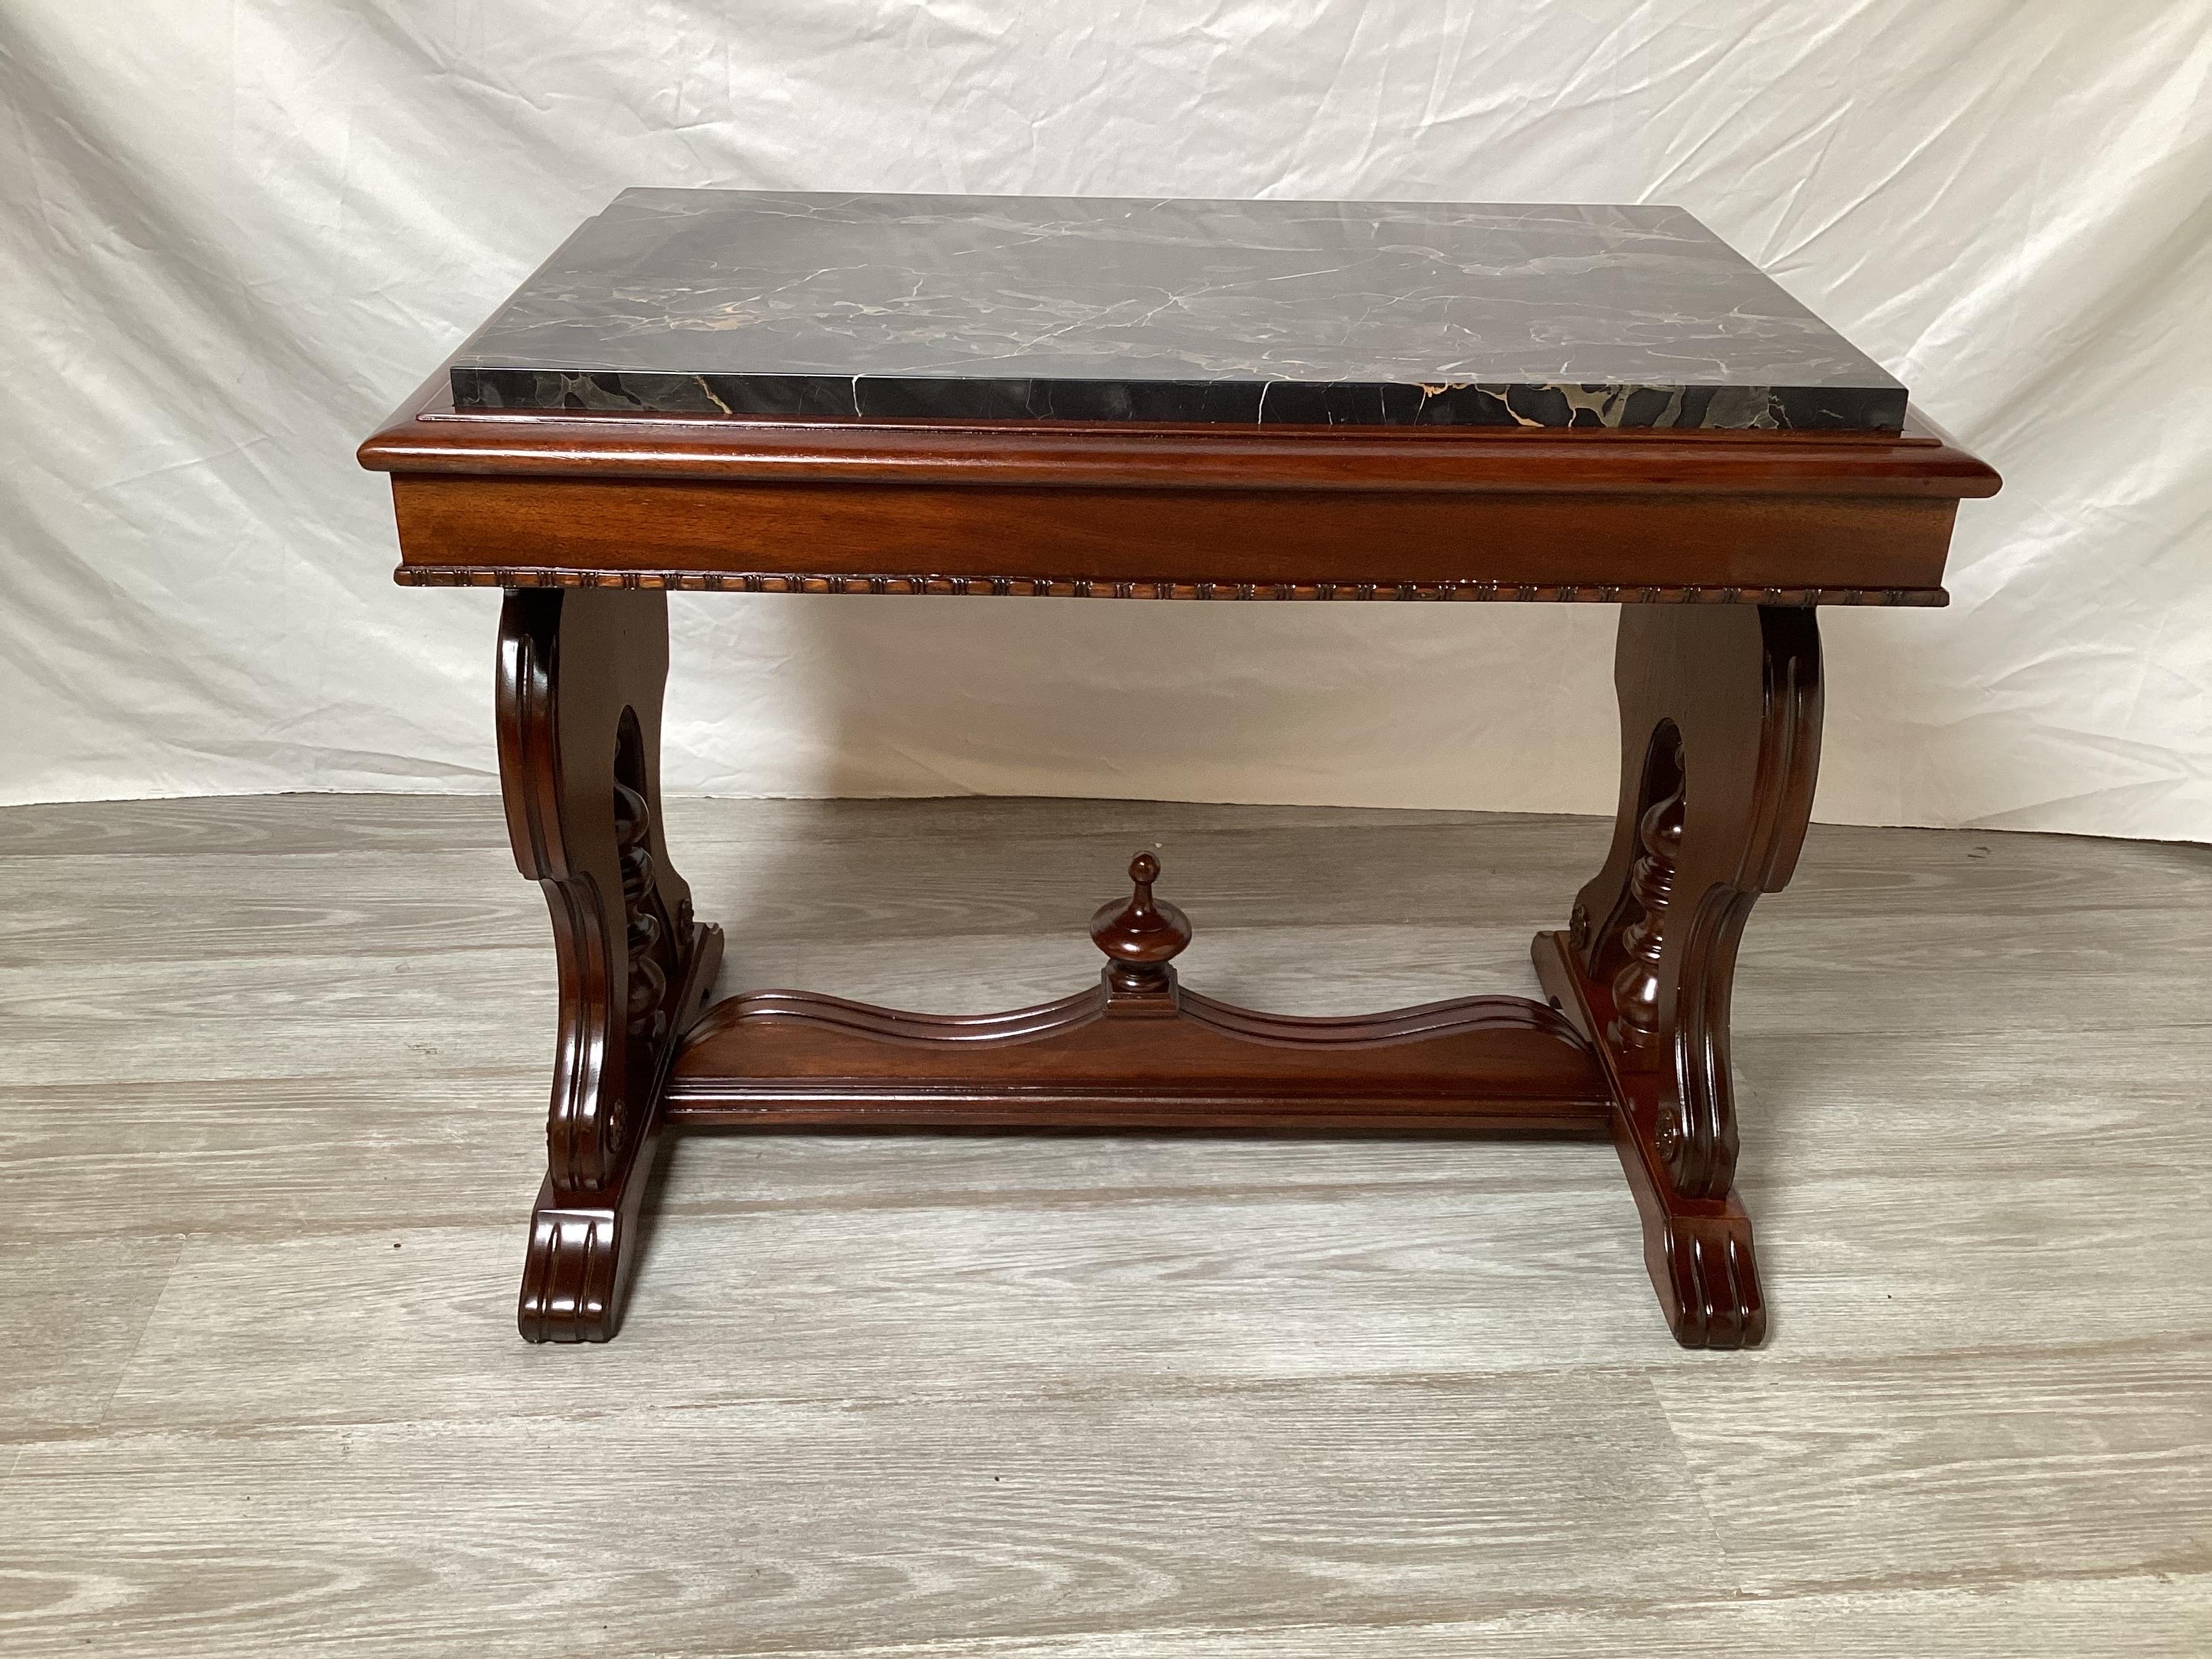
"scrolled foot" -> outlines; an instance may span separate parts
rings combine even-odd
[[[1676,1340],[1687,1348],[1731,1350],[1757,1346],[1765,1339],[1766,1318],[1749,1224],[1741,1214],[1699,1217],[1675,1214],[1647,1229],[1647,1264]]]
[[[1766,1318],[1749,1218],[1732,1188],[1718,1198],[1685,1194],[1674,1186],[1668,1164],[1669,1143],[1679,1135],[1661,1101],[1660,1080],[1652,1072],[1631,1069],[1611,1039],[1613,1005],[1608,984],[1586,977],[1571,935],[1548,932],[1536,936],[1532,954],[1539,976],[1552,1000],[1599,1055],[1613,1096],[1613,1138],[1641,1218],[1646,1267],[1672,1331],[1685,1347],[1730,1350],[1758,1346],[1765,1337]]]
[[[664,1130],[666,1072],[677,1042],[696,1018],[708,994],[722,957],[721,930],[690,921],[688,902],[683,911],[685,945],[677,989],[662,1011],[653,1093],[612,1182],[596,1189],[563,1194],[550,1177],[542,1184],[533,1210],[518,1307],[518,1326],[523,1339],[536,1343],[605,1342],[617,1334],[636,1261],[642,1200]]]
[[[543,1193],[533,1213],[518,1310],[518,1325],[522,1337],[532,1342],[571,1343],[609,1340],[619,1328],[628,1265],[624,1261],[627,1229],[619,1210],[562,1206],[552,1201],[550,1190]]]

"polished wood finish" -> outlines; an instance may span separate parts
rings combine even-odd
[[[614,1333],[635,1252],[628,1246],[659,1135],[665,1076],[680,1037],[710,988],[721,952],[720,930],[696,922],[689,889],[670,863],[659,818],[659,731],[667,659],[665,595],[593,591],[514,592],[505,602],[499,639],[496,725],[510,839],[520,873],[541,884],[551,914],[561,985],[553,1085],[547,1129],[548,1173],[534,1208],[518,1319],[531,1340],[605,1340]]]
[[[1766,1318],[1750,1221],[1733,1188],[1739,1143],[1728,1033],[1737,945],[1755,898],[1787,884],[1807,831],[1817,767],[1822,701],[1820,647],[1814,612],[1790,609],[1696,610],[1654,607],[1624,611],[1615,663],[1624,747],[1620,805],[1607,864],[1577,897],[1567,933],[1537,936],[1534,964],[1548,994],[1601,1056],[1613,1103],[1613,1135],[1644,1221],[1647,1265],[1675,1336],[1687,1346],[1737,1347],[1762,1340]]]
[[[1507,996],[1465,998],[1362,1017],[1293,1017],[1249,1011],[1182,988],[1171,963],[1193,934],[1179,908],[1152,899],[1158,860],[1143,853],[1132,863],[1133,898],[1101,907],[1091,937],[1109,958],[1097,987],[1035,1008],[981,1017],[915,1014],[799,992],[761,992],[720,1004],[688,1041],[670,1081],[668,1117],[678,1122],[730,1127],[1028,1127],[1431,1132],[1508,1129],[1584,1132],[1605,1127],[1609,1095],[1594,1050],[1567,1020],[1541,1004]]]
[[[399,477],[393,494],[414,585],[716,586],[750,591],[894,592],[1191,598],[1558,599],[1644,602],[1643,595],[1752,601],[1834,593],[1850,604],[1936,605],[1956,503],[1947,499],[1497,492],[1390,493],[964,490],[926,487],[727,486],[694,482],[500,481]]]
[[[1958,500],[1994,494],[1997,476],[1917,417],[1903,435],[1481,428],[1142,428],[1043,423],[960,428],[935,423],[459,413],[446,403],[436,379],[360,449],[363,465],[392,473],[405,583],[415,585],[620,586],[747,591],[1248,599],[1438,599],[1940,605],[1943,564]]]
[[[547,1176],[532,1227],[520,1323],[532,1340],[605,1340],[620,1327],[641,1191],[662,1127],[1161,1128],[1612,1133],[1644,1221],[1646,1262],[1670,1328],[1686,1346],[1738,1347],[1762,1340],[1766,1316],[1749,1219],[1733,1188],[1738,1147],[1729,1042],[1735,953],[1753,902],[1787,882],[1810,811],[1821,710],[1817,605],[1942,604],[1941,577],[1958,501],[1994,493],[1996,475],[1917,418],[1903,434],[1083,427],[459,413],[431,386],[362,447],[363,465],[392,472],[405,583],[502,586],[500,760],[518,860],[551,902],[562,987]],[[665,588],[759,592],[1302,599],[1532,599],[1619,602],[1623,789],[1611,855],[1534,957],[1550,1002],[1468,996],[1367,1016],[1291,1017],[1250,1011],[1183,988],[1174,966],[1191,923],[1152,892],[1158,860],[1139,854],[1129,897],[1101,907],[1091,931],[1107,963],[1097,987],[1000,1015],[926,1015],[796,989],[740,995],[702,1013],[720,948],[669,865],[658,824],[658,707],[666,669]]]

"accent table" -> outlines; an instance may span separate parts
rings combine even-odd
[[[530,1340],[606,1340],[622,1321],[641,1199],[659,1137],[672,1127],[1057,1128],[1609,1134],[1641,1213],[1647,1263],[1674,1334],[1692,1347],[1757,1344],[1765,1327],[1751,1224],[1738,1200],[1728,1018],[1736,946],[1753,901],[1790,878],[1813,800],[1822,702],[1818,605],[1936,606],[1958,501],[1996,493],[1997,475],[1907,409],[1905,390],[1679,209],[844,196],[644,189],[592,219],[359,452],[363,466],[391,473],[405,586],[499,586],[498,748],[508,827],[519,866],[547,893],[561,976],[547,1168],[530,1229],[519,1322]],[[668,589],[787,594],[942,594],[1167,599],[1617,603],[1622,787],[1611,854],[1533,954],[1547,1000],[1479,995],[1376,1014],[1300,1018],[1243,1010],[1182,986],[1173,960],[1192,935],[1146,854],[1090,924],[1104,963],[1099,983],[1032,1008],[973,1018],[902,1012],[804,991],[764,990],[708,1005],[723,950],[669,857],[658,805]]]

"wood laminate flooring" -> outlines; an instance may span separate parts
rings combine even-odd
[[[1773,1334],[1753,1354],[1682,1352],[1659,1320],[1624,1178],[1603,1144],[1107,1137],[688,1137],[669,1157],[627,1329],[607,1348],[530,1348],[512,1325],[526,1213],[538,1178],[555,983],[545,916],[488,799],[286,797],[12,808],[0,813],[0,1234],[9,1331],[0,1340],[0,1654],[1136,1656],[2199,1655],[2212,1650],[2212,850],[2014,834],[1814,829],[1795,885],[1753,916],[1738,983],[1744,1196],[1759,1225]],[[781,983],[949,1012],[1012,1006],[1087,982],[1097,965],[1083,926],[1146,845],[1198,928],[1185,979],[1251,1006],[1315,1013],[1534,986],[1525,951],[1601,855],[1597,819],[1045,801],[676,802],[668,810],[676,860],[732,943],[723,990]]]

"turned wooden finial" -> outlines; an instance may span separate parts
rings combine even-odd
[[[1173,983],[1174,973],[1170,962],[1190,943],[1193,930],[1185,915],[1176,905],[1154,901],[1152,889],[1160,868],[1158,860],[1149,852],[1138,854],[1128,866],[1134,893],[1126,903],[1108,902],[1094,915],[1090,929],[1094,944],[1109,957],[1108,981],[1117,992],[1136,993],[1164,991]]]

